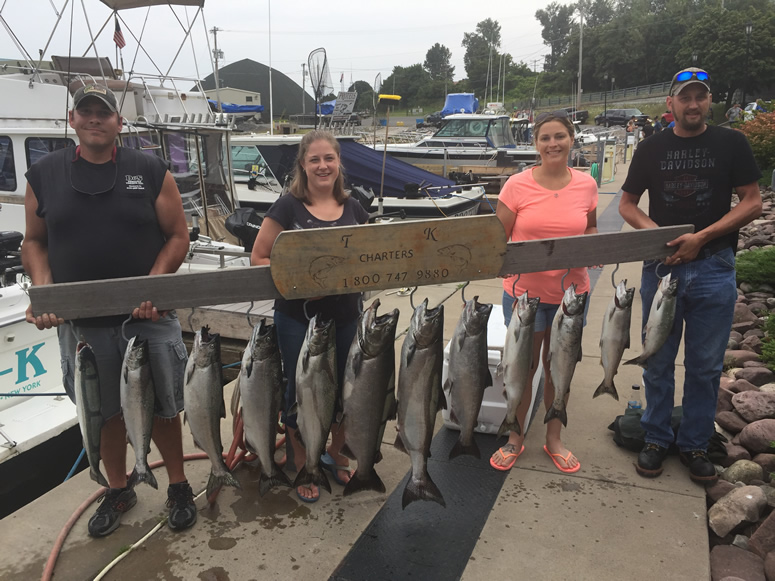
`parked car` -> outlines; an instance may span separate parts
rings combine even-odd
[[[660,120],[663,127],[668,127],[666,126],[670,123],[674,121],[674,116],[672,112],[666,111],[665,113],[660,116]]]
[[[578,110],[573,107],[567,107],[562,109],[567,111],[571,119],[578,122],[582,124],[586,124],[589,118],[589,112],[586,110]]]
[[[627,109],[609,109],[603,113],[595,117],[595,121],[596,125],[603,125],[607,127],[615,125],[626,126],[633,115],[636,119],[636,124],[641,127],[650,122],[650,118],[638,109],[634,108]]]

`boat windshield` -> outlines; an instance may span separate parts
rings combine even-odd
[[[255,178],[257,182],[273,188],[278,187],[279,189],[280,185],[264,157],[256,145],[231,144],[231,153],[232,169],[235,182],[240,183],[247,183],[250,178]]]
[[[444,137],[448,138],[452,137],[457,138],[485,138],[495,147],[514,147],[515,143],[508,124],[508,118],[502,117],[491,119],[448,119],[445,124],[434,136],[437,138]]]

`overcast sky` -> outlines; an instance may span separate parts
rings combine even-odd
[[[321,46],[326,49],[334,87],[339,90],[341,73],[346,85],[357,79],[372,83],[379,72],[385,79],[395,66],[422,64],[428,49],[438,41],[451,51],[456,81],[465,77],[461,42],[465,32],[474,32],[477,23],[489,17],[501,23],[502,50],[533,68],[536,59],[538,70],[548,47],[542,43],[540,26],[534,15],[536,10],[546,6],[550,0],[521,0],[517,2],[479,4],[470,0],[393,0],[389,2],[330,0],[326,2],[303,0],[209,0],[202,11],[207,29],[218,28],[218,47],[225,53],[221,67],[245,58],[269,64],[271,27],[271,66],[302,84],[302,63],[307,63],[309,52]],[[87,50],[90,38],[82,6],[86,7],[90,27],[94,35],[108,21],[96,44],[100,56],[108,56],[117,67],[110,9],[98,0],[75,0],[63,10],[65,0],[6,0],[1,16],[28,52],[36,58],[47,42],[57,20],[54,5],[63,15],[44,57],[68,54],[71,11],[74,7],[72,55],[81,56]],[[142,44],[163,72],[168,70],[183,38],[183,28],[167,6],[151,8]],[[207,43],[212,47],[213,34],[206,35],[201,13],[193,29],[194,48],[187,42],[172,68],[172,74],[192,78],[197,76],[204,77],[212,72]],[[123,50],[124,69],[131,70],[137,44],[129,30],[140,36],[148,10],[140,8],[122,11],[120,15],[126,24],[121,26],[128,45]],[[0,58],[21,58],[21,53],[6,31],[0,30]],[[153,73],[155,68],[141,51],[133,69],[140,72]],[[196,8],[175,7],[176,15],[184,24],[196,16]]]

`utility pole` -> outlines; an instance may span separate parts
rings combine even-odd
[[[301,67],[302,65],[302,112],[304,116],[306,114],[305,107],[305,85],[306,75],[305,68],[306,64],[302,62]]]
[[[220,30],[216,27],[213,27],[211,31],[214,38],[214,47],[212,51],[214,59],[214,75],[216,94],[217,108],[220,113],[221,109],[221,102],[219,94],[220,84],[218,72],[218,64],[219,58],[223,58],[223,52],[218,49],[217,44],[217,32]]]
[[[583,2],[579,2],[580,20],[580,28],[579,51],[578,85],[577,90],[578,88],[577,105],[576,103],[577,110],[581,106],[582,88],[582,57],[584,16],[584,7]]]

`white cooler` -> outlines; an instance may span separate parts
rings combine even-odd
[[[505,416],[506,407],[502,377],[496,374],[496,369],[501,360],[504,346],[507,328],[504,324],[503,311],[501,305],[493,305],[488,324],[488,364],[493,380],[493,385],[485,390],[482,404],[475,429],[476,432],[492,434],[497,434]],[[534,380],[533,395],[528,417],[532,418],[535,412],[535,403],[538,395],[543,393],[543,367],[541,373],[537,373]],[[451,341],[445,346],[442,376],[442,386],[447,379],[450,348]],[[459,430],[460,426],[453,422],[450,418],[449,405],[442,413],[445,427]]]

